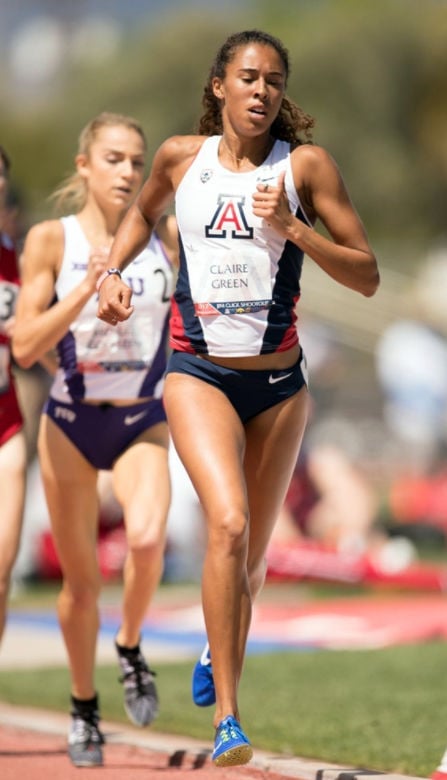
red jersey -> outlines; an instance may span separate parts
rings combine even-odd
[[[7,236],[0,234],[0,446],[4,443],[22,427],[23,421],[16,395],[11,368],[10,338],[7,333],[6,323],[14,315],[16,302],[20,283],[16,253],[12,242]]]

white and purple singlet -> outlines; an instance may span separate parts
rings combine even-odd
[[[97,295],[91,297],[58,345],[59,366],[50,394],[55,400],[68,403],[70,399],[85,400],[110,400],[161,397],[163,380],[166,365],[168,320],[174,281],[174,272],[157,235],[153,233],[149,244],[127,268],[122,279],[132,288],[134,313],[128,320],[112,327],[97,318]],[[64,228],[65,246],[63,261],[55,287],[57,300],[63,299],[85,276],[91,248],[76,216],[72,215],[61,220]]]

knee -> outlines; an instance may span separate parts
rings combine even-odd
[[[100,581],[98,576],[97,580],[76,581],[64,580],[60,596],[60,603],[69,603],[71,607],[80,611],[89,611],[94,608],[96,608],[100,593]]]
[[[126,536],[129,552],[136,557],[145,558],[152,558],[155,556],[163,554],[166,540],[166,523],[152,523],[148,525],[130,526],[126,531]]]
[[[225,554],[237,554],[243,551],[245,552],[248,541],[248,517],[242,512],[229,512],[219,517],[217,521],[210,523],[209,530],[209,544],[213,545]]]

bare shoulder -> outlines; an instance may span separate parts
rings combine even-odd
[[[30,228],[27,235],[25,245],[25,251],[30,248],[35,247],[39,247],[46,244],[48,249],[53,249],[56,247],[63,246],[64,236],[62,223],[57,219],[53,220],[47,220],[36,224]]]
[[[298,165],[306,170],[315,172],[322,168],[337,168],[335,161],[328,151],[322,147],[315,144],[302,144],[294,148],[291,154],[292,165]]]
[[[295,148],[291,155],[291,163],[295,185],[300,194],[303,203],[309,211],[314,205],[314,197],[317,192],[331,194],[335,197],[345,197],[346,189],[337,163],[327,150],[320,146],[311,144],[304,144]]]
[[[151,175],[153,180],[157,180],[161,182],[166,179],[175,192],[181,180],[197,154],[206,138],[205,136],[191,135],[184,136],[173,136],[167,139],[159,148],[154,158]]]
[[[166,158],[173,162],[181,162],[187,157],[195,156],[198,152],[206,138],[206,136],[194,135],[179,135],[168,138],[162,145],[159,150]]]
[[[208,136],[193,134],[188,135],[176,135],[172,136],[165,141],[163,145],[165,145],[174,149],[178,149],[183,151],[188,150],[195,152],[196,153]]]
[[[62,223],[57,219],[52,220],[48,220],[38,223],[31,227],[27,234],[24,246],[22,259],[23,267],[25,271],[29,268],[34,268],[35,272],[39,270],[45,270],[50,268],[56,271],[62,257],[64,245],[64,233]]]

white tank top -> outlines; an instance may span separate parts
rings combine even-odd
[[[178,350],[220,356],[248,356],[287,350],[298,342],[295,307],[300,295],[299,285],[303,256],[299,248],[286,240],[252,213],[252,195],[259,181],[275,185],[280,172],[286,171],[285,186],[292,212],[306,223],[310,224],[302,209],[294,183],[290,160],[290,144],[277,140],[264,163],[253,171],[239,173],[223,168],[218,158],[219,135],[206,139],[179,185],[176,195],[176,213],[180,237],[180,271],[173,303],[171,322],[171,346]]]
[[[59,366],[50,395],[58,401],[70,402],[71,398],[111,401],[116,399],[127,400],[161,396],[163,377],[166,365],[168,320],[174,277],[173,270],[157,235],[153,233],[149,245],[127,268],[123,274],[123,279],[133,290],[134,313],[128,320],[112,327],[97,318],[98,294],[93,294],[57,347]],[[62,266],[55,286],[57,300],[62,300],[85,276],[91,248],[76,216],[72,215],[61,220],[64,228],[65,244]]]

